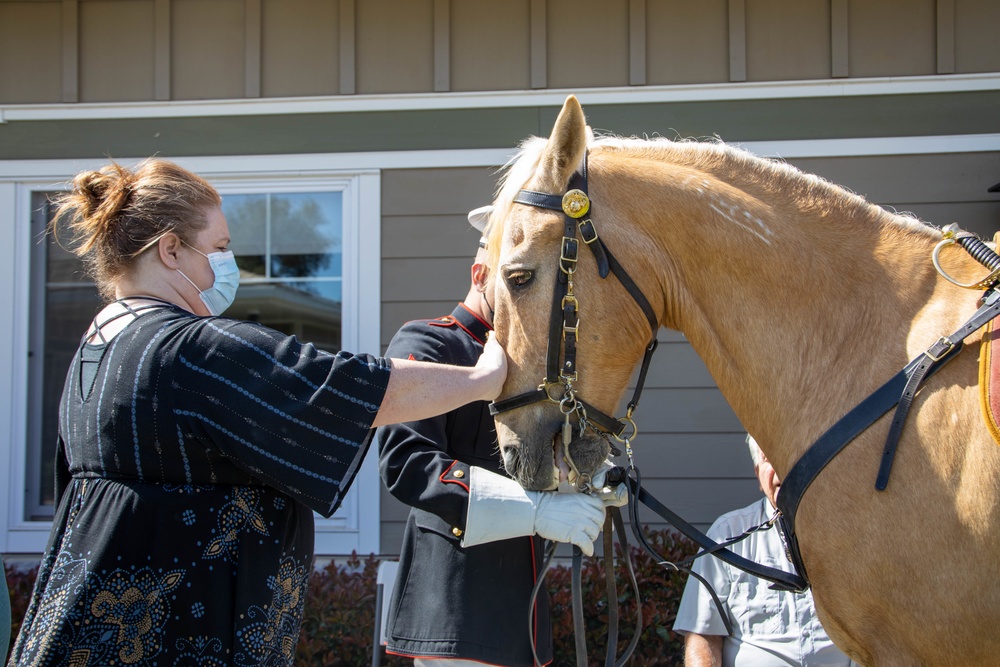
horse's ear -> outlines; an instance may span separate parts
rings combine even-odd
[[[540,158],[539,168],[536,172],[536,188],[543,191],[562,193],[572,175],[582,162],[586,148],[589,134],[582,108],[576,97],[571,95],[566,100],[556,120],[547,144]]]

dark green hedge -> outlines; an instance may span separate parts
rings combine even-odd
[[[345,562],[330,565],[313,573],[308,591],[300,638],[296,651],[296,665],[302,667],[363,667],[371,664],[374,625],[376,578],[379,561],[373,554],[363,561],[355,554]],[[671,630],[686,577],[659,565],[636,547],[631,548],[641,595],[644,620],[640,642],[630,664],[639,667],[682,665],[683,640]],[[602,665],[606,644],[607,610],[604,594],[603,559],[584,558],[583,586],[587,644],[592,666]],[[571,572],[569,567],[560,565],[550,570],[546,581],[552,603],[555,667],[575,665],[571,604]],[[7,566],[6,571],[12,610],[12,638],[16,635],[28,603],[37,569],[21,570]],[[623,570],[619,568],[618,585],[620,615],[619,652],[628,643],[634,630],[635,599]],[[647,532],[648,539],[667,560],[678,561],[693,553],[695,548],[691,542],[669,531]],[[411,661],[386,655],[381,664],[391,666],[410,665]]]

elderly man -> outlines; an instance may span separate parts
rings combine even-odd
[[[832,643],[819,622],[810,592],[799,594],[772,590],[766,582],[710,556],[697,559],[693,569],[708,580],[716,591],[733,626],[733,636],[728,636],[722,617],[705,587],[694,576],[688,580],[673,627],[674,631],[685,633],[685,666],[690,667],[762,667],[779,666],[846,667],[854,663]],[[727,513],[718,518],[708,532],[708,536],[720,542],[742,534],[745,530],[763,523],[773,515],[780,481],[773,468],[753,438],[748,435],[747,440],[758,481],[765,497],[747,507]],[[762,564],[788,571],[792,570],[779,527],[758,531],[730,547],[734,552]]]

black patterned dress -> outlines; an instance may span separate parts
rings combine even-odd
[[[329,354],[260,325],[230,319],[197,317],[178,308],[167,306],[146,310],[106,345],[82,344],[68,372],[60,409],[56,512],[50,539],[31,602],[13,652],[12,665],[187,667],[292,665],[313,554],[313,509],[327,517],[337,509],[365,454],[391,369],[387,360],[364,355]]]

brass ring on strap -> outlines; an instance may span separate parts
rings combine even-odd
[[[547,398],[550,402],[560,404],[566,395],[566,387],[563,383],[557,382],[544,382],[539,385],[538,389],[544,392]],[[554,397],[552,391],[553,388],[557,388],[561,391],[558,397]]]
[[[963,288],[980,290],[987,289],[997,282],[1000,277],[1000,268],[991,272],[984,278],[978,281],[970,283],[962,283],[950,276],[942,266],[939,261],[939,253],[944,247],[958,243],[953,235],[945,238],[938,243],[935,247],[932,254],[932,261],[935,268],[941,276],[953,284]]]
[[[623,443],[635,438],[638,432],[637,426],[634,420],[628,415],[619,419],[618,422],[624,424],[624,428],[622,429],[622,433],[616,434],[612,433],[613,437],[618,441]],[[631,426],[631,433],[626,435],[625,432]]]

